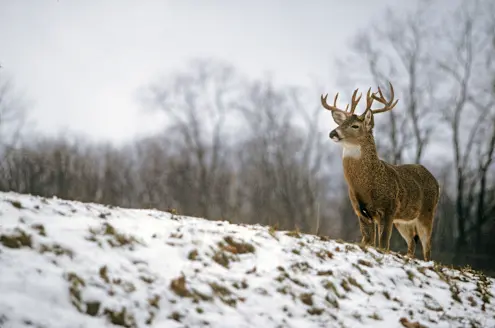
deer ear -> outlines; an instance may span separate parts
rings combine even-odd
[[[364,123],[367,130],[369,131],[374,127],[374,123],[373,114],[371,110],[366,110],[366,111],[364,114]]]
[[[332,116],[336,124],[340,125],[347,119],[347,115],[343,112],[341,111],[333,110],[332,112]]]

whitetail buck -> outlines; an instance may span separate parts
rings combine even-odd
[[[379,241],[379,247],[389,250],[391,236],[394,225],[408,244],[408,256],[414,257],[417,236],[421,242],[425,261],[429,261],[431,252],[431,236],[434,217],[440,193],[438,181],[424,166],[416,164],[392,165],[379,159],[373,135],[374,115],[391,110],[397,104],[398,100],[394,101],[394,90],[390,82],[390,101],[386,100],[379,87],[377,93],[371,93],[371,87],[368,91],[366,109],[363,114],[358,116],[354,112],[361,97],[356,98],[358,88],[354,91],[349,112],[347,106],[344,110],[337,108],[338,92],[335,96],[333,106],[328,104],[326,100],[328,95],[321,96],[321,102],[323,107],[331,111],[332,116],[338,127],[330,132],[329,137],[343,146],[343,164],[344,174],[349,190],[349,195],[353,208],[359,219],[360,228],[362,235],[362,243],[368,245],[372,243],[376,246],[375,231],[376,223]],[[383,108],[375,109],[371,108],[374,100],[383,104]]]

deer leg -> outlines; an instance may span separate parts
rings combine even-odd
[[[432,220],[429,216],[428,218],[420,218],[420,219],[417,224],[417,229],[418,235],[422,245],[424,259],[425,261],[429,261],[431,257],[431,241],[432,223],[431,225]]]
[[[377,247],[378,245],[378,240],[377,236],[378,230],[378,224],[375,222],[373,222],[373,247]]]
[[[408,247],[407,256],[414,258],[415,249],[416,245],[416,242],[414,238],[416,234],[416,228],[414,224],[415,223],[404,223],[394,222],[394,224],[397,229],[403,238],[406,242]]]
[[[364,245],[370,245],[374,246],[376,244],[375,235],[375,226],[374,222],[369,222],[369,220],[360,216],[359,217],[359,221],[360,229],[362,237],[361,244]]]
[[[383,249],[388,251],[390,247],[390,241],[392,233],[393,225],[393,220],[391,216],[388,215],[383,217],[380,223],[379,228],[379,247]]]

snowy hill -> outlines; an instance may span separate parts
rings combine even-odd
[[[10,193],[0,193],[0,327],[92,328],[109,327],[311,327],[495,327],[494,280],[467,270],[457,271],[391,254],[384,254],[372,248],[362,249],[357,246],[295,232],[275,231],[266,227],[233,225],[228,223],[180,216],[153,210],[132,210]]]

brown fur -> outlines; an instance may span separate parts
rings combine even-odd
[[[388,250],[394,224],[407,243],[409,256],[414,257],[415,245],[415,237],[418,236],[422,244],[424,260],[429,261],[431,254],[431,236],[434,217],[439,197],[439,185],[436,179],[424,166],[417,164],[393,165],[379,159],[373,135],[373,113],[367,108],[366,112],[360,116],[344,112],[332,111],[334,119],[339,126],[331,132],[330,137],[344,146],[343,166],[345,179],[348,185],[350,199],[354,210],[359,219],[360,228],[362,235],[362,243],[376,245],[375,228],[378,233],[380,247]]]

